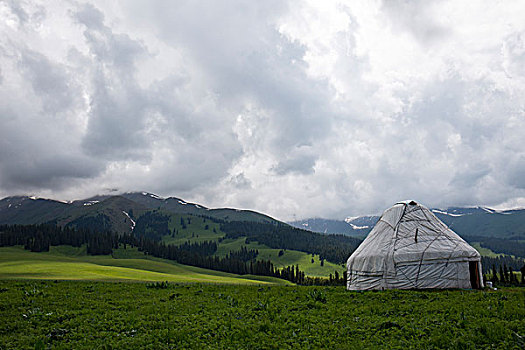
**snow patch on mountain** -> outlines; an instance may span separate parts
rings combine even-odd
[[[464,214],[454,214],[439,210],[435,209],[432,209],[432,212],[455,217],[460,217],[466,215]]]
[[[90,201],[83,203],[84,206],[89,206],[99,203],[99,201],[97,200],[94,200]]]
[[[164,200],[164,198],[159,196],[158,195],[146,192],[142,192],[140,193],[144,196],[148,196],[154,199],[163,200]]]
[[[358,230],[369,229],[370,227],[370,225],[357,225],[353,222],[359,219],[361,219],[359,223],[363,223],[364,220],[369,221],[369,217],[365,216],[356,216],[352,217],[348,217],[343,220],[353,228],[351,229]]]
[[[349,223],[351,227],[355,230],[358,230],[367,229],[371,226],[358,226],[354,224],[350,223]]]
[[[349,224],[353,221],[361,217],[359,216],[355,216],[353,217],[348,217],[344,219],[345,222]]]
[[[131,226],[130,226],[132,233],[136,225],[136,223],[130,216],[127,212],[123,211],[122,212],[131,222]]]

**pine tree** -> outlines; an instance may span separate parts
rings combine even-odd
[[[509,276],[510,276],[509,280],[510,284],[514,285],[517,284],[518,284],[517,278],[514,273],[511,266],[510,268],[509,266]]]
[[[491,280],[494,284],[499,282],[497,275],[496,269],[495,265],[492,265],[492,276]]]

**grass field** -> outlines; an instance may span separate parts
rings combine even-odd
[[[0,279],[31,279],[76,280],[139,281],[200,282],[238,284],[264,284],[268,283],[285,284],[288,282],[279,279],[248,275],[242,276],[178,264],[167,260],[146,256],[134,249],[119,249],[115,251],[114,258],[110,256],[85,256],[85,247],[77,248],[66,246],[51,247],[50,252],[40,253],[32,253],[19,247],[0,247]]]
[[[112,283],[77,281],[28,281],[0,280],[0,305],[2,325],[0,329],[0,349],[111,349],[115,348],[138,349],[376,349],[523,349],[525,345],[525,289],[519,288],[494,291],[467,291],[463,290],[350,292],[341,287],[260,286],[199,284],[170,284],[163,290],[141,283]]]
[[[488,248],[482,247],[481,246],[479,242],[474,242],[473,244],[472,242],[472,247],[474,247],[482,256],[493,257],[493,258],[501,256],[505,256],[505,254],[500,253],[496,253],[492,251],[492,250]]]

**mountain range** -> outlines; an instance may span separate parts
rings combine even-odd
[[[504,238],[521,237],[525,236],[525,209],[517,209],[501,211],[485,207],[478,206],[476,207],[450,207],[445,209],[439,208],[431,209],[436,216],[456,232],[462,236],[475,237],[489,237]],[[328,234],[342,234],[362,238],[366,236],[374,226],[379,219],[379,216],[367,216],[349,217],[343,220],[336,220],[317,218],[313,218],[289,222],[289,224],[295,227],[317,232]]]
[[[129,192],[118,195],[105,195],[67,202],[27,196],[8,197],[0,200],[0,225],[23,225],[50,224],[66,228],[85,229],[95,232],[113,232],[119,235],[129,234],[176,246],[209,242],[216,244],[216,256],[226,256],[230,251],[253,250],[260,259],[270,260],[277,266],[299,265],[308,275],[325,276],[336,269],[341,269],[346,259],[373,228],[379,217],[374,215],[347,218],[343,220],[334,220],[318,218],[285,223],[255,211],[226,208],[210,208],[175,197],[164,198],[150,192]],[[525,257],[525,209],[500,211],[485,207],[451,207],[444,209],[431,209],[433,213],[466,240],[489,256],[496,257],[500,254],[505,254],[509,257]],[[512,262],[515,267],[520,267],[521,261]]]
[[[66,202],[30,196],[12,196],[0,200],[0,224],[28,224],[51,223],[63,226],[86,227],[101,227],[122,233],[132,232],[138,217],[151,210],[158,210],[166,213],[190,215],[210,218],[223,221],[252,222],[270,224],[284,224],[269,216],[253,211],[228,208],[210,208],[175,197],[164,198],[150,192],[130,192],[117,195],[101,195],[81,200]],[[518,209],[501,211],[485,207],[455,207],[431,209],[433,213],[461,236],[509,238],[525,236],[525,209]],[[365,238],[380,217],[376,215],[366,215],[364,216],[348,217],[343,220],[313,218],[288,222],[293,227],[326,234],[341,234],[354,237]]]
[[[0,224],[29,224],[52,223],[64,226],[85,226],[90,223],[94,226],[101,227],[121,233],[128,233],[132,231],[136,220],[139,216],[150,210],[160,210],[167,213],[192,215],[212,218],[217,220],[254,222],[263,223],[278,223],[278,221],[268,216],[254,211],[225,208],[210,209],[195,203],[191,203],[175,197],[164,198],[148,192],[130,192],[117,195],[102,195],[80,200],[66,202],[30,196],[20,196],[6,197],[0,201]]]

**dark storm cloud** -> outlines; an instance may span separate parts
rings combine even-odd
[[[19,115],[12,111],[1,108],[0,112],[3,118],[2,127],[0,133],[0,181],[2,188],[19,191],[28,190],[32,191],[43,188],[62,189],[72,185],[76,179],[91,178],[99,174],[103,168],[101,163],[93,159],[84,156],[73,149],[68,141],[59,139],[61,133],[55,131],[51,125],[34,119],[34,125],[28,125],[24,120],[28,119],[28,115]]]
[[[20,49],[21,58],[18,63],[18,67],[27,81],[30,82],[34,92],[42,97],[44,113],[55,113],[66,109],[72,106],[76,99],[74,84],[69,78],[68,73],[64,67],[54,63],[40,53],[27,49]]]
[[[93,87],[90,102],[89,120],[86,134],[83,139],[82,144],[86,153],[109,160],[120,160],[149,157],[148,141],[142,133],[144,127],[145,111],[148,103],[146,93],[139,88],[134,78],[136,58],[146,54],[146,49],[138,42],[123,34],[114,34],[109,27],[104,26],[104,15],[91,4],[87,4],[71,15],[81,24],[85,26],[83,34],[92,56],[91,67],[92,71],[90,76]]]
[[[0,113],[2,120],[0,131],[0,189],[11,191],[31,191],[45,189],[67,189],[79,179],[93,178],[102,172],[105,166],[96,159],[84,156],[80,150],[75,146],[71,136],[74,132],[75,123],[71,124],[68,120],[73,111],[81,104],[80,87],[72,76],[70,66],[54,61],[42,53],[27,48],[24,42],[2,42],[1,58],[6,64],[6,78],[1,80],[2,97],[3,101],[0,107]]]
[[[311,174],[315,172],[314,168],[316,160],[319,159],[317,155],[313,154],[309,147],[301,147],[295,149],[288,153],[289,154],[278,162],[277,166],[273,170],[279,175],[285,175],[289,173],[294,173],[306,175]]]

